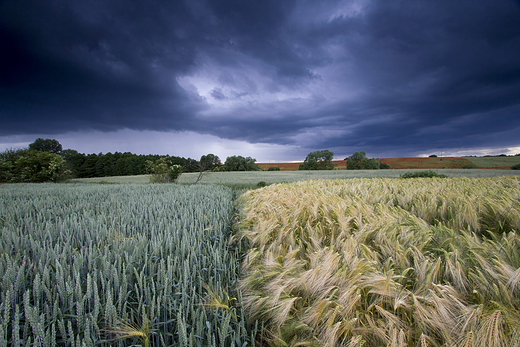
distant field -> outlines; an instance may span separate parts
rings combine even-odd
[[[517,164],[520,164],[520,156],[506,157],[502,157],[466,157],[465,158],[481,168],[503,168],[505,169]]]
[[[459,169],[466,165],[477,164],[477,168],[496,169],[502,169],[507,170],[513,165],[520,163],[520,157],[515,157],[429,157],[413,157],[391,158],[386,158],[376,159],[382,163],[386,163],[391,165],[392,169]],[[294,163],[258,163],[261,168],[266,170],[271,167],[280,167],[280,171],[289,171],[298,170],[300,162]],[[333,163],[336,168],[340,170],[346,170],[346,160],[334,160]]]
[[[262,181],[268,184],[300,181],[314,179],[338,179],[361,178],[398,178],[404,173],[412,171],[419,171],[421,170],[401,169],[394,169],[390,170],[338,170],[316,171],[265,171],[205,173],[200,183],[207,184],[255,185]],[[475,177],[520,176],[520,171],[510,170],[460,169],[436,169],[435,172],[446,175],[449,177]],[[142,175],[140,176],[120,176],[97,178],[75,179],[70,182],[95,183],[101,184],[124,183],[136,184],[143,183],[149,183],[149,175]],[[178,180],[178,183],[185,184],[191,184],[195,183],[199,173],[183,173]]]

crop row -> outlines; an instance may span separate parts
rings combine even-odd
[[[29,185],[3,185],[0,190],[0,300],[0,346],[60,346],[127,345],[139,343],[144,346],[240,346],[254,344],[240,308],[241,296],[229,289],[234,288],[238,277],[240,248],[228,246],[231,218],[234,211],[232,190],[216,186],[143,185]]]

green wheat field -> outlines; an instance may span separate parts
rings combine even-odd
[[[0,346],[410,346],[520,346],[520,177],[467,177],[402,179],[396,178],[314,179],[305,173],[293,180],[261,172],[245,181],[210,182],[214,175],[205,176],[206,184],[151,184],[128,178],[126,184],[102,180],[94,184],[0,184]],[[232,185],[255,185],[259,180],[271,185],[249,191]]]

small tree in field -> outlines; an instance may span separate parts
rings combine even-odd
[[[333,170],[334,168],[332,161],[334,153],[328,150],[324,150],[320,151],[317,151],[309,153],[306,158],[304,162],[299,166],[299,170]]]
[[[205,171],[215,171],[222,166],[222,164],[219,157],[213,154],[207,154],[209,155],[205,155],[201,156],[199,163],[199,174],[195,183],[195,184],[199,183],[203,176]]]
[[[171,161],[169,157],[163,157],[154,162],[147,160],[146,164],[148,172],[151,174],[150,181],[152,183],[164,183],[175,182],[180,175],[183,171],[182,166],[178,165],[172,165]]]

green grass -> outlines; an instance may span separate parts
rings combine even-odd
[[[269,185],[275,183],[292,182],[315,179],[339,179],[362,178],[398,178],[402,175],[408,172],[422,171],[419,169],[392,169],[390,170],[338,170],[316,171],[260,171],[238,172],[211,172],[205,173],[202,179],[199,183],[206,184],[241,185],[249,187],[255,186],[262,181]],[[504,176],[520,176],[520,171],[510,170],[463,169],[434,169],[433,171],[439,174],[443,174],[449,177],[467,177],[478,178]],[[149,175],[142,175],[140,176],[122,176],[95,178],[74,179],[70,182],[85,183],[99,183],[103,184],[116,183],[149,183]],[[191,184],[195,183],[199,174],[197,173],[184,173],[179,178],[177,182],[181,184]]]
[[[520,163],[520,156],[505,157],[503,156],[499,156],[495,157],[463,157],[469,160],[473,163],[480,167],[484,168],[501,167],[510,167]]]

